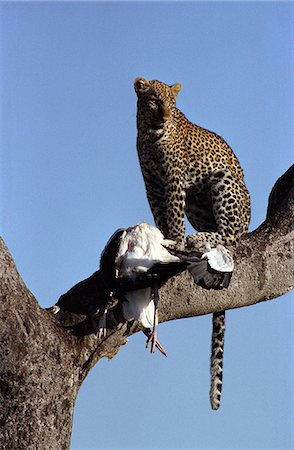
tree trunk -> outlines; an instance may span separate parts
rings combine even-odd
[[[125,324],[110,332],[101,342],[94,333],[80,340],[69,331],[69,326],[81,322],[83,317],[73,314],[62,312],[56,316],[41,308],[22,280],[4,242],[0,240],[0,396],[0,447],[8,450],[69,449],[73,411],[78,390],[90,369],[103,357],[113,358],[128,336],[137,330],[136,324],[129,329]],[[189,274],[184,273],[172,279],[161,289],[160,316],[161,322],[255,304],[262,301],[279,297],[292,289],[294,285],[294,261],[293,257],[294,241],[293,221],[294,211],[294,165],[276,183],[270,196],[266,220],[257,230],[244,236],[234,251],[235,268],[231,285],[227,290],[210,292],[194,285]]]

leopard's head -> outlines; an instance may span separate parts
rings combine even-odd
[[[181,89],[182,85],[178,83],[170,86],[162,82],[156,80],[148,81],[141,77],[135,78],[134,85],[138,100],[138,113],[144,117],[144,120],[150,124],[159,124],[165,122],[170,116],[172,111],[176,105],[176,98]]]

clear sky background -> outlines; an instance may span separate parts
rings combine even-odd
[[[154,223],[147,201],[136,152],[136,98],[132,82],[137,75],[170,83],[181,82],[184,86],[178,98],[178,106],[190,120],[223,136],[239,157],[252,200],[251,230],[255,229],[265,218],[268,196],[275,181],[293,162],[293,44],[294,4],[285,2],[212,3],[158,2],[140,3],[1,2],[1,199],[2,233],[25,281],[43,307],[51,305],[70,287],[97,269],[101,250],[115,229],[143,221]],[[211,412],[209,402],[209,369],[211,316],[176,321],[160,325],[159,336],[169,355],[167,359],[147,353],[143,333],[132,336],[113,361],[102,360],[91,372],[81,389],[76,404],[71,449],[197,449],[294,448],[293,292],[278,300],[228,312],[225,351],[223,396],[220,411]]]

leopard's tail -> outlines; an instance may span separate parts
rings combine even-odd
[[[210,367],[211,377],[210,400],[212,410],[218,410],[220,403],[222,388],[223,360],[224,344],[225,322],[225,311],[221,311],[213,314],[213,327],[212,334],[211,357],[211,362]]]

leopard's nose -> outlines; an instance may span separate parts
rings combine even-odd
[[[148,91],[150,87],[150,83],[145,79],[142,77],[138,77],[134,80],[134,84],[135,90],[137,94],[142,93],[144,93]]]

